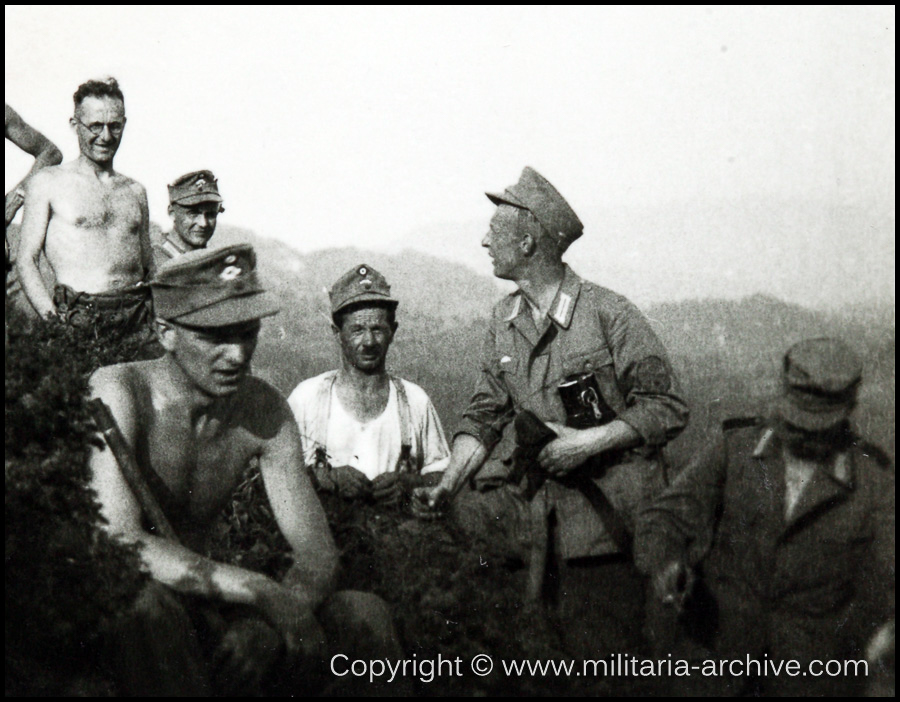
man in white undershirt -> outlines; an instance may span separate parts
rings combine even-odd
[[[337,493],[348,498],[371,498],[380,503],[396,503],[414,487],[436,483],[447,464],[449,451],[439,418],[427,394],[418,385],[390,375],[386,369],[386,357],[397,328],[395,313],[398,302],[390,296],[390,287],[384,277],[370,266],[363,264],[352,268],[333,285],[330,294],[334,335],[341,349],[341,367],[300,383],[290,395],[289,403],[299,426],[304,448],[304,460],[320,489]]]

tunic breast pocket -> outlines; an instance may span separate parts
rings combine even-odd
[[[516,357],[509,353],[499,352],[491,363],[495,377],[502,382],[505,382],[508,386],[516,384],[516,378],[519,374],[519,361]]]
[[[607,368],[614,373],[613,364],[613,360],[608,348],[605,346],[586,351],[582,351],[570,352],[565,355],[562,368],[564,378],[574,375],[579,375],[585,373],[598,373]]]

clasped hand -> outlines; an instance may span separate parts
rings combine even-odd
[[[408,476],[394,471],[381,474],[371,480],[359,470],[347,465],[343,465],[324,469],[318,477],[320,485],[327,490],[349,499],[371,498],[378,503],[388,505],[397,504],[410,488]]]
[[[538,455],[537,459],[541,467],[552,475],[560,477],[567,475],[574,469],[586,462],[596,452],[588,434],[585,430],[574,429],[555,422],[546,422],[547,426],[556,433],[557,437],[548,443]]]

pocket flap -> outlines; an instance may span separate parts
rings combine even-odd
[[[595,372],[605,366],[613,364],[613,360],[608,348],[604,346],[588,351],[582,351],[566,354],[563,365],[563,371],[566,376],[590,372]]]

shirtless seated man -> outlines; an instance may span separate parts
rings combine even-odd
[[[116,81],[111,78],[104,81],[86,81],[74,94],[74,116],[69,120],[78,138],[80,154],[76,160],[42,170],[31,178],[26,194],[20,244],[16,265],[21,284],[30,303],[42,318],[57,317],[66,323],[88,325],[90,309],[112,319],[124,335],[149,329],[151,322],[149,290],[143,281],[150,262],[149,220],[146,191],[143,186],[113,169],[113,160],[121,142],[126,122],[123,95]],[[43,252],[56,278],[56,287],[51,293],[47,288],[37,266]]]
[[[248,373],[262,319],[278,311],[257,280],[254,250],[248,245],[236,245],[217,250],[189,252],[163,265],[152,280],[157,332],[166,354],[160,359],[103,367],[91,377],[92,393],[109,407],[144,479],[181,543],[157,535],[111,450],[96,450],[92,456],[93,482],[109,531],[124,542],[137,545],[151,579],[129,615],[112,634],[113,663],[124,695],[159,695],[227,693],[250,689],[263,678],[285,684],[292,674],[320,661],[325,644],[349,656],[401,657],[386,604],[373,594],[334,591],[338,554],[322,508],[302,464],[301,440],[286,401],[275,389]],[[205,556],[214,523],[231,496],[249,461],[256,459],[278,525],[293,550],[294,563],[282,582],[243,568],[211,560]],[[211,606],[224,617],[225,629],[207,626],[198,613]],[[310,691],[293,688],[291,695]]]

